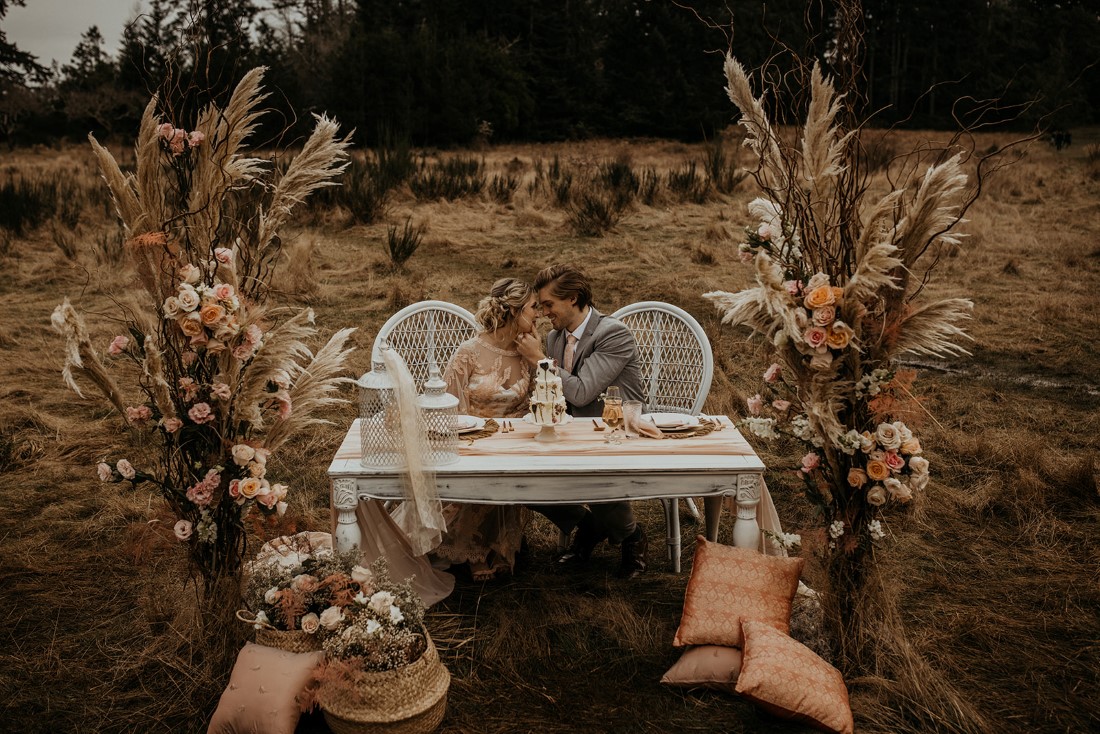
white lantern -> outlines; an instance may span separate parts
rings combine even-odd
[[[357,382],[360,388],[360,407],[361,461],[363,465],[382,468],[398,467],[404,463],[399,411],[395,395],[393,378],[388,372],[380,353],[373,355],[371,371],[363,375]],[[380,349],[389,349],[384,342]]]
[[[433,360],[429,366],[429,379],[424,383],[422,393],[417,400],[427,433],[427,442],[428,454],[425,458],[425,463],[430,466],[441,466],[457,461],[457,434],[455,430],[455,420],[459,402],[458,398],[446,392],[447,385],[441,378],[438,367]]]

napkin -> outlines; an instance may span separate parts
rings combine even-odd
[[[663,438],[664,434],[653,422],[640,418],[632,428],[638,433],[646,437],[658,439]]]

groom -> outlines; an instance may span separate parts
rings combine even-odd
[[[534,286],[543,315],[549,318],[554,328],[548,336],[546,353],[558,363],[564,394],[571,414],[576,417],[596,417],[602,414],[601,394],[610,386],[618,386],[624,399],[643,399],[643,391],[635,339],[627,327],[614,318],[603,315],[593,307],[591,287],[584,273],[571,264],[559,264],[544,269],[537,274]],[[647,539],[643,527],[635,521],[630,501],[609,503],[593,503],[590,509],[582,505],[550,505],[534,507],[564,532],[577,531],[570,548],[558,561],[564,565],[587,561],[597,544],[605,539],[622,547],[622,560],[616,575],[622,578],[634,578],[646,570]],[[545,358],[539,338],[530,334],[523,334],[516,339],[520,355],[533,364]]]

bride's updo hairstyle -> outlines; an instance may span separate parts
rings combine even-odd
[[[491,332],[510,325],[534,293],[532,287],[528,282],[513,278],[503,278],[494,283],[489,295],[480,301],[474,318],[485,332]]]

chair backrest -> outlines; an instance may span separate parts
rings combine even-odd
[[[419,391],[428,377],[430,365],[433,359],[442,373],[458,346],[478,333],[478,327],[474,316],[461,306],[441,301],[422,301],[410,305],[397,312],[381,327],[374,342],[372,356],[377,360],[382,339],[386,339],[391,347],[403,356]]]
[[[663,302],[648,301],[627,305],[611,315],[621,321],[631,330],[638,344],[643,382],[646,387],[645,410],[653,412],[687,412],[694,415],[699,413],[709,392],[713,376],[713,357],[709,340],[698,321],[681,308]]]

